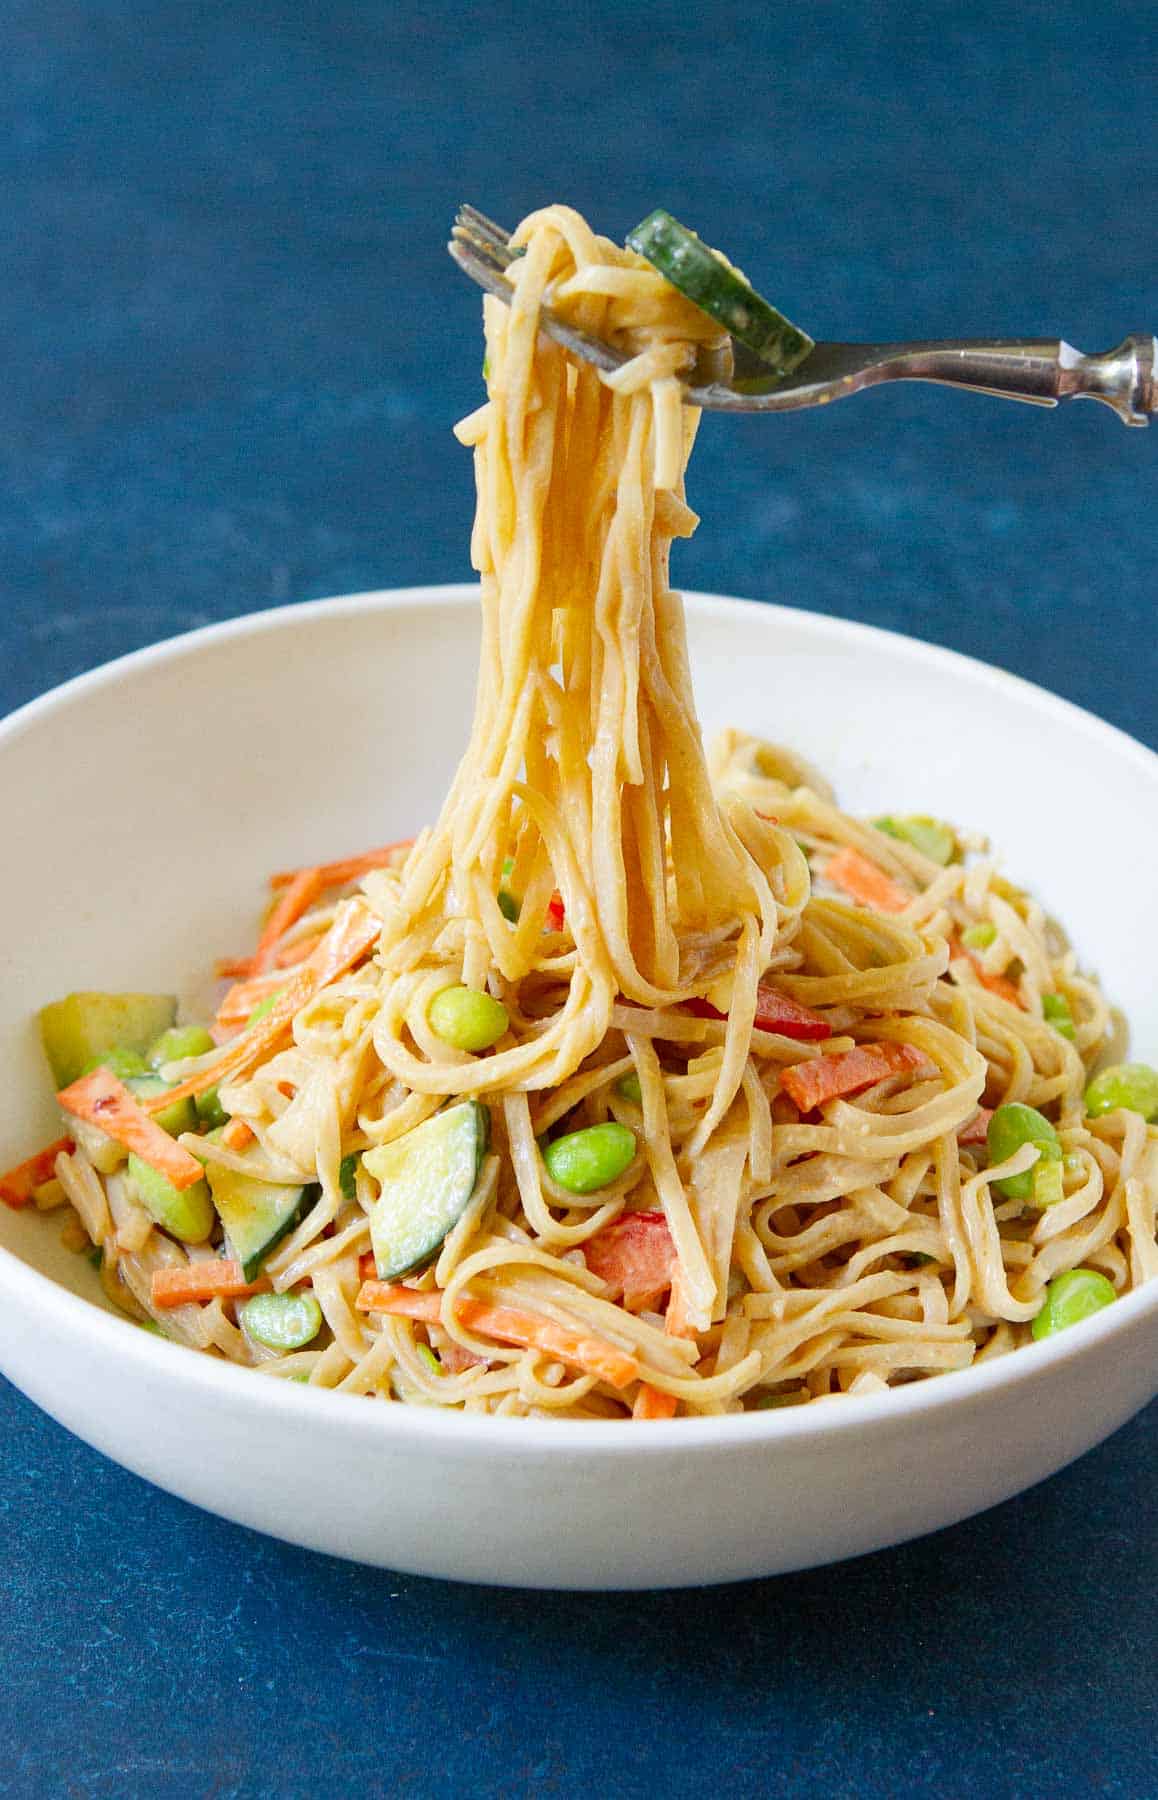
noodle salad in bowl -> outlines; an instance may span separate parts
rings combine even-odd
[[[63,1118],[61,1138],[0,1179],[8,1203],[63,1211],[66,1241],[98,1262],[106,1295],[143,1326],[268,1377],[395,1403],[544,1418],[643,1421],[813,1404],[967,1367],[1075,1325],[1158,1273],[1158,1072],[1122,1056],[1108,1005],[1040,904],[1000,874],[985,840],[932,815],[851,816],[809,764],[771,740],[732,730],[705,752],[695,710],[682,604],[667,582],[670,544],[696,528],[683,486],[697,421],[680,385],[698,355],[725,349],[722,328],[638,256],[599,238],[568,208],[549,207],[520,226],[509,301],[485,300],[488,399],[458,430],[475,455],[478,501],[471,551],[482,582],[482,653],[471,739],[438,819],[409,841],[276,873],[255,945],[217,965],[224,987],[212,1019],[181,1023],[167,994],[77,992],[44,1007],[40,1027]],[[572,361],[538,329],[543,305],[631,354],[611,377]]]

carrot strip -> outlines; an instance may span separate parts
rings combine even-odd
[[[11,1208],[18,1209],[28,1204],[37,1188],[53,1177],[56,1157],[62,1153],[71,1153],[74,1147],[73,1141],[64,1136],[0,1177],[0,1199]]]
[[[326,885],[322,869],[316,866],[300,869],[282,891],[263,928],[253,960],[253,974],[259,974],[268,968],[279,940],[304,914]]]
[[[164,1309],[215,1298],[238,1298],[269,1290],[271,1283],[264,1277],[253,1283],[247,1282],[240,1262],[233,1259],[220,1259],[155,1270],[151,1279],[151,1297],[154,1306]]]
[[[1003,975],[991,973],[984,968],[982,962],[955,937],[950,937],[949,944],[951,961],[966,959],[972,967],[980,984],[988,991],[1025,1011],[1019,990],[1013,982]]]
[[[839,887],[859,904],[887,913],[899,913],[905,910],[915,897],[858,850],[846,846],[830,859],[824,869],[825,878]]]
[[[201,1093],[241,1074],[260,1062],[289,1028],[298,1011],[319,992],[360,961],[379,939],[381,924],[360,899],[353,898],[340,908],[331,927],[309,960],[290,979],[270,1012],[229,1043],[221,1057],[186,1081],[145,1102],[147,1111],[161,1110],[178,1099]]]
[[[542,1316],[516,1308],[493,1305],[466,1294],[459,1301],[455,1315],[457,1322],[500,1340],[543,1351],[594,1375],[619,1389],[638,1379],[639,1370],[634,1358],[606,1340],[576,1332]],[[391,1313],[431,1321],[441,1317],[441,1293],[421,1293],[375,1281],[364,1282],[354,1304],[359,1310]]]
[[[691,1339],[696,1338],[696,1331],[690,1320],[687,1308],[687,1299],[678,1264],[672,1273],[671,1291],[665,1315],[665,1335]]]
[[[235,1151],[243,1150],[255,1140],[255,1134],[242,1118],[232,1117],[222,1130],[221,1141],[226,1148]]]
[[[405,839],[350,857],[319,866],[315,870],[322,878],[323,887],[345,885],[376,869],[390,866],[398,852],[409,850],[415,839]],[[274,890],[289,886],[301,870],[275,872],[270,878],[270,885]]]
[[[664,1392],[645,1382],[640,1384],[632,1409],[632,1419],[668,1419],[674,1416],[678,1403],[676,1396]]]
[[[57,1094],[57,1101],[65,1111],[93,1125],[138,1156],[180,1190],[188,1189],[204,1177],[202,1164],[152,1120],[138,1101],[108,1069],[102,1067],[79,1079]],[[169,1091],[157,1097],[163,1107],[169,1101]]]
[[[562,930],[565,922],[565,911],[564,902],[560,892],[557,888],[552,894],[546,908],[546,923],[549,930],[557,932]]]
[[[275,972],[236,982],[223,996],[214,1019],[214,1027],[230,1033],[245,1024],[255,1007],[272,993],[285,986],[284,978]]]
[[[307,960],[317,947],[325,932],[321,932],[303,937],[277,950],[273,959],[276,968],[281,969],[296,966]]]
[[[804,1114],[833,1099],[857,1093],[894,1074],[924,1070],[929,1061],[920,1050],[905,1043],[884,1042],[865,1046],[833,1056],[822,1055],[804,1063],[785,1068],[780,1075],[781,1085]]]
[[[983,1145],[987,1143],[988,1125],[992,1115],[992,1110],[980,1105],[972,1118],[964,1123],[957,1132],[957,1141],[962,1146]]]

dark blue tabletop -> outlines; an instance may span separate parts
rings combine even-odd
[[[442,250],[454,204],[466,197],[507,221],[547,198],[570,199],[615,236],[659,202],[699,226],[819,336],[1060,335],[1089,350],[1158,324],[1152,241],[1158,171],[1149,77],[1153,15],[1147,0],[852,4],[551,4],[284,0],[6,1],[0,436],[0,712],[111,655],[190,626],[293,598],[466,575],[471,474],[448,429],[479,397],[477,305]],[[194,1511],[112,1467],[6,1389],[0,1392],[6,1602],[0,1627],[3,1795],[526,1795],[1009,1796],[1158,1794],[1154,1470],[1158,1409],[1037,1491],[938,1537],[841,1568],[706,1593],[586,1598],[487,1592],[357,1570],[269,1542]],[[967,650],[1040,681],[1156,744],[1152,515],[1156,439],[1087,404],[1052,413],[911,387],[777,422],[706,422],[692,480],[706,522],[677,565],[683,582],[857,616]]]

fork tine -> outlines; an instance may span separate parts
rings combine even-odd
[[[465,203],[460,206],[456,221],[471,229],[478,235],[484,237],[499,246],[508,247],[511,235],[503,228],[471,205]]]
[[[509,305],[514,295],[505,271],[514,255],[505,263],[499,260],[501,253],[491,246],[485,246],[457,229],[447,250],[461,270],[480,286]],[[618,370],[628,359],[627,355],[598,338],[564,323],[547,306],[540,310],[540,328],[572,353],[608,372]]]

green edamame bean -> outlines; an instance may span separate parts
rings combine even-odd
[[[1026,1144],[1033,1144],[1040,1152],[1037,1164],[1021,1174],[1005,1177],[992,1185],[1007,1198],[1023,1200],[1044,1207],[1061,1198],[1061,1182],[1063,1151],[1054,1126],[1037,1110],[1017,1101],[997,1107],[990,1121],[987,1132],[987,1148],[990,1164],[998,1164],[1005,1161]],[[1056,1165],[1056,1173],[1046,1173],[1052,1165]]]
[[[156,1070],[168,1063],[204,1055],[215,1048],[214,1040],[206,1028],[197,1024],[168,1028],[150,1046],[146,1054],[149,1067]]]
[[[509,1015],[505,1006],[488,994],[459,984],[440,990],[430,1002],[427,1016],[431,1029],[441,1040],[462,1051],[477,1052],[490,1048],[505,1034],[509,1025]]]
[[[961,934],[961,941],[968,949],[981,950],[991,947],[997,936],[997,927],[990,921],[980,921],[965,928]]]
[[[1158,1070],[1142,1063],[1127,1063],[1106,1067],[1093,1078],[1086,1090],[1085,1101],[1088,1116],[1097,1117],[1120,1108],[1139,1112],[1148,1122],[1158,1118]]]
[[[1079,1268],[1059,1275],[1047,1285],[1042,1308],[1032,1321],[1031,1334],[1035,1340],[1040,1340],[1087,1318],[1116,1299],[1116,1290],[1106,1276],[1094,1270]]]
[[[1043,1019],[1061,1035],[1071,1041],[1075,1041],[1076,1035],[1075,1026],[1068,1000],[1063,993],[1044,993],[1042,997]]]
[[[553,1180],[567,1191],[586,1195],[612,1184],[630,1165],[636,1153],[636,1133],[618,1122],[611,1121],[569,1133],[549,1143],[544,1152],[544,1161]]]
[[[238,1307],[238,1316],[247,1334],[257,1342],[274,1350],[290,1351],[302,1348],[315,1338],[322,1325],[322,1311],[316,1298],[309,1292],[255,1295]]]

